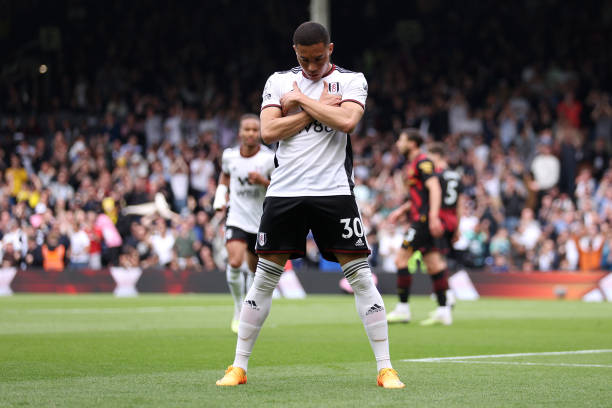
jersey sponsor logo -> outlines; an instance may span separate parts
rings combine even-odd
[[[260,246],[264,246],[266,244],[267,238],[267,234],[264,232],[259,232],[258,235],[258,243]]]
[[[241,186],[247,185],[251,185],[252,184],[248,179],[248,177],[244,177],[244,178],[241,177],[237,177],[237,180],[240,182]]]
[[[339,93],[340,91],[340,83],[338,82],[330,82],[328,85],[328,92],[331,93]]]
[[[363,238],[359,238],[355,243],[356,246],[364,246],[365,244],[363,240],[361,239]]]
[[[236,196],[243,197],[254,199],[259,199],[262,194],[263,193],[259,190],[261,189],[242,189],[244,190],[239,190],[235,193],[238,195]]]
[[[377,304],[373,304],[366,313],[366,317],[367,316],[374,313],[381,312],[385,310],[384,307]]]
[[[312,128],[315,132],[319,133],[324,131],[328,133],[333,131],[333,129],[327,126],[322,124],[318,121],[314,121],[305,126],[304,129],[307,133]]]

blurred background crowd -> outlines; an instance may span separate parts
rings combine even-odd
[[[291,33],[307,16],[307,3],[289,10],[279,2],[231,2],[235,20],[213,18],[231,8],[229,2],[173,5],[109,2],[84,6],[74,2],[47,3],[30,1],[41,10],[34,17],[27,14],[27,6],[14,3],[0,30],[0,42],[6,49],[0,80],[0,257],[2,266],[42,266],[49,270],[113,265],[170,268],[224,269],[223,214],[211,210],[223,149],[237,143],[238,118],[245,112],[259,112],[262,86],[270,73],[298,65],[291,49]],[[393,146],[400,128],[418,127],[429,141],[445,142],[450,166],[461,173],[464,186],[463,215],[453,258],[465,267],[491,271],[612,270],[612,79],[608,73],[612,58],[612,7],[601,0],[577,5],[559,1],[523,1],[507,5],[468,4],[461,10],[449,10],[442,1],[417,1],[408,6],[408,17],[390,15],[391,1],[332,2],[332,39],[337,45],[331,60],[338,65],[364,73],[370,84],[365,116],[353,136],[355,191],[373,252],[370,262],[382,271],[394,272],[393,257],[407,228],[406,222],[390,225],[385,217],[407,197],[402,170],[405,163]],[[310,242],[304,264],[317,265],[319,261],[315,244]]]

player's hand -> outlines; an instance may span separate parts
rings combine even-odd
[[[451,239],[451,243],[454,244],[459,241],[459,231],[457,228],[454,233]]]
[[[248,182],[251,184],[265,184],[265,180],[262,175],[255,171],[252,171],[248,173]]]
[[[323,80],[323,91],[318,101],[326,105],[333,106],[339,106],[341,101],[341,96],[336,94],[329,94],[329,87],[327,82]]]
[[[300,106],[299,103],[299,99],[304,95],[299,88],[296,81],[294,81],[292,90],[282,95],[280,99],[281,107],[283,115],[284,116],[295,113],[299,110]]]
[[[433,236],[437,238],[438,237],[442,236],[443,232],[443,227],[439,217],[430,217],[429,220],[429,228],[432,235]]]

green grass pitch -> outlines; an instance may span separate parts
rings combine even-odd
[[[449,327],[420,327],[417,323],[390,326],[391,353],[394,366],[407,386],[404,390],[387,390],[377,387],[374,359],[351,296],[310,296],[304,300],[276,299],[252,355],[246,385],[226,388],[214,386],[232,360],[236,339],[229,329],[232,306],[229,295],[146,295],[130,299],[116,299],[109,295],[17,295],[0,299],[0,407],[240,407],[536,407],[610,407],[612,403],[612,304],[562,301],[529,301],[490,299],[459,303],[454,312],[455,324]],[[586,354],[543,354],[426,361],[405,361],[429,358],[574,351],[601,350]],[[413,320],[423,320],[435,304],[427,297],[412,298]],[[395,298],[389,295],[385,300],[389,309],[395,305]]]

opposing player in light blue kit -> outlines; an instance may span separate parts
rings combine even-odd
[[[260,145],[260,120],[258,116],[253,114],[246,114],[240,118],[239,133],[240,145],[226,149],[222,156],[222,169],[213,205],[215,211],[223,210],[228,204],[227,197],[229,188],[229,202],[225,233],[226,247],[228,254],[228,262],[226,272],[227,282],[234,301],[234,313],[231,325],[232,332],[237,333],[240,312],[244,295],[252,283],[258,258],[255,252],[256,237],[262,212],[263,204],[271,173],[274,167],[274,153],[266,147]],[[245,259],[248,267],[246,282],[241,268]]]
[[[368,87],[364,75],[341,68],[329,62],[334,46],[325,27],[318,23],[308,22],[297,27],[293,37],[294,49],[300,66],[287,71],[273,73],[267,81],[262,96],[261,126],[264,143],[279,143],[275,156],[275,166],[267,192],[257,239],[257,252],[260,257],[253,284],[246,296],[240,316],[235,360],[216,385],[231,386],[247,383],[246,373],[250,355],[260,330],[270,310],[273,291],[279,281],[286,260],[303,256],[306,248],[306,237],[310,229],[323,258],[341,263],[344,274],[354,291],[357,311],[363,323],[377,362],[377,385],[386,388],[404,388],[403,384],[392,367],[389,352],[388,331],[385,307],[381,296],[373,282],[367,258],[369,251],[360,214],[353,193],[353,160],[350,136],[364,113]]]

